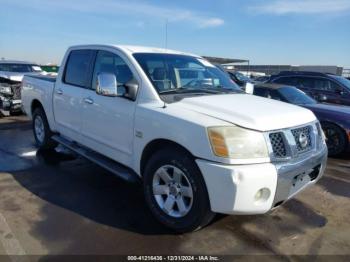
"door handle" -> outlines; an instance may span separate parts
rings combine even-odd
[[[57,89],[56,92],[57,94],[62,95],[63,93],[62,89]]]
[[[85,103],[89,104],[93,104],[94,103],[93,99],[89,98],[85,98],[84,101]]]

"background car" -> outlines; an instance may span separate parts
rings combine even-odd
[[[261,76],[254,79],[255,82],[265,83],[266,82],[270,79],[270,76],[268,75],[264,76]]]
[[[256,95],[281,101],[298,105],[311,110],[319,120],[323,130],[327,139],[327,144],[330,156],[335,156],[343,153],[349,148],[350,142],[350,107],[344,106],[319,103],[295,87],[273,84],[264,84],[255,86],[253,94]]]
[[[43,72],[40,66],[34,63],[21,61],[0,60],[0,114],[6,116],[14,113],[18,113],[22,112],[21,105],[21,82],[25,74],[42,74]]]
[[[254,81],[245,75],[237,71],[227,71],[230,77],[236,84],[244,89],[247,83],[254,83]]]
[[[282,72],[279,74],[271,76],[271,78],[267,81],[270,83],[284,84],[285,85],[294,86],[303,91],[316,100],[320,102],[324,102],[329,103],[346,105],[350,106],[350,80],[343,77],[330,74],[319,73],[313,72],[295,72],[291,71],[289,72]]]

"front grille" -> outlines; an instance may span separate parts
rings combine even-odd
[[[279,132],[275,133],[270,133],[269,136],[271,144],[273,151],[274,156],[279,158],[286,157],[287,155],[286,147],[284,141],[282,132]]]
[[[13,99],[18,100],[16,99],[21,99],[21,83],[17,83],[19,84],[12,84],[11,87],[13,95]]]
[[[312,147],[312,142],[311,135],[312,127],[310,126],[306,126],[304,127],[291,130],[295,140],[298,152],[301,153],[309,151]]]
[[[318,122],[316,125],[318,133],[318,135],[322,137],[322,131],[320,123]]]

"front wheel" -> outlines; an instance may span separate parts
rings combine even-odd
[[[329,156],[335,156],[339,155],[344,152],[345,152],[346,149],[348,144],[346,134],[340,127],[334,124],[330,123],[322,123],[322,128],[326,137],[326,141],[328,149],[328,152]]]
[[[164,149],[154,154],[146,166],[144,174],[144,189],[146,202],[156,219],[166,226],[178,232],[187,232],[196,230],[208,224],[213,219],[214,214],[210,209],[210,205],[206,186],[200,171],[192,157],[185,151],[178,149]]]

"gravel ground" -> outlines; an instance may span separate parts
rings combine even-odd
[[[45,154],[36,151],[30,124],[24,116],[0,118],[0,254],[28,254],[35,255],[58,254],[207,254],[217,255],[232,254],[278,254],[282,255],[305,254],[335,254],[350,255],[350,156],[329,160],[325,176],[315,185],[274,211],[264,215],[254,216],[218,216],[211,225],[195,233],[176,235],[164,228],[155,221],[145,205],[141,189],[138,185],[129,184],[120,180],[101,168],[81,158],[75,158],[65,152]]]

